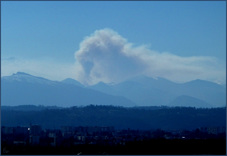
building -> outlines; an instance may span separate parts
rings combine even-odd
[[[31,125],[29,131],[30,129],[30,135],[40,135],[42,130],[41,126],[39,125]]]
[[[226,131],[226,127],[204,127],[200,128],[201,131],[209,134],[216,134],[216,135],[221,133],[225,133]]]
[[[14,134],[17,135],[28,135],[29,131],[29,128],[27,127],[22,127],[18,126],[14,128]]]
[[[40,138],[42,130],[41,126],[39,125],[31,125],[29,129],[29,142],[31,145],[35,145],[40,143]]]
[[[3,126],[2,128],[1,126],[1,133],[5,135],[13,134],[14,130],[14,128],[12,127],[7,127]]]

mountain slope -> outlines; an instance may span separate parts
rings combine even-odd
[[[81,83],[73,79],[69,78],[66,79],[62,80],[64,81],[60,81],[65,84],[70,84],[75,85],[80,87],[84,87]]]
[[[188,82],[181,85],[179,89],[178,87],[178,92],[184,95],[187,95],[192,97],[197,98],[206,102],[216,107],[221,106],[221,107],[226,106],[226,88],[223,86],[212,82],[201,80],[194,80],[189,82]]]
[[[204,101],[200,100],[199,99],[184,95],[182,95],[178,97],[172,101],[167,105],[172,106],[177,106],[184,107],[182,106],[202,108],[205,107],[211,107],[211,105],[210,105]]]

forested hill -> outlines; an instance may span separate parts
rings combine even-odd
[[[127,108],[123,107],[105,106],[101,106],[89,105],[91,106],[79,107],[62,108],[56,107],[32,106],[3,107],[5,106],[1,106],[1,120],[2,126],[28,126],[31,124],[38,124],[45,128],[59,128],[62,126],[113,126],[118,129],[123,129],[127,128],[136,129],[153,129],[176,130],[188,129],[189,130],[201,127],[205,127],[226,126],[226,108],[199,109],[188,107],[177,107],[173,108],[169,107],[135,107]]]

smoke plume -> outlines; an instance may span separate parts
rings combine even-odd
[[[92,34],[84,39],[80,44],[79,50],[75,52],[76,64],[76,79],[83,83],[83,84],[90,85],[100,82],[100,81],[108,83],[113,82],[117,83],[125,80],[131,77],[143,74],[152,77],[163,77],[173,81],[183,82],[195,79],[204,79],[214,81],[220,81],[225,79],[225,69],[219,68],[218,62],[215,57],[202,56],[182,57],[169,53],[161,53],[154,51],[150,50],[149,47],[143,46],[134,47],[132,43],[130,43],[116,32],[110,29],[103,29],[96,31]]]

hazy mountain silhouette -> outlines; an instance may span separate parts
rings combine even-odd
[[[128,80],[115,85],[99,84],[89,87],[91,88],[103,92],[113,95],[120,95],[125,97],[133,101],[138,105],[142,106],[169,105],[172,101],[181,96],[182,96],[180,100],[185,101],[189,100],[188,97],[194,98],[194,100],[197,99],[196,102],[199,105],[195,105],[195,107],[222,107],[226,105],[226,89],[223,85],[219,85],[215,83],[207,81],[201,80],[196,80],[181,84],[172,82],[163,78],[156,78],[156,79],[144,76],[138,76]],[[190,106],[185,103],[181,103],[182,106]],[[174,102],[170,104],[174,107]],[[186,98],[184,100],[182,98]],[[192,106],[192,104],[189,105]]]
[[[10,106],[21,105],[27,105],[31,104],[34,105],[57,106],[79,106],[92,104],[107,105],[135,106],[135,104],[131,101],[123,97],[114,96],[103,93],[93,90],[87,88],[83,88],[75,85],[67,84],[61,82],[48,80],[46,79],[34,76],[24,73],[19,72],[10,76],[2,77],[1,86],[2,91],[1,104]]]
[[[13,106],[18,105],[26,105],[30,104],[50,106],[77,106],[93,104],[104,105],[129,106],[177,106],[210,107],[222,107],[226,105],[226,91],[225,86],[202,80],[196,80],[181,84],[172,82],[163,78],[152,78],[145,76],[138,76],[117,84],[106,84],[101,82],[92,86],[85,87],[77,81],[69,78],[62,81],[61,82],[48,80],[43,78],[30,75],[22,72],[17,73],[10,76],[2,77],[2,105],[9,105]]]

